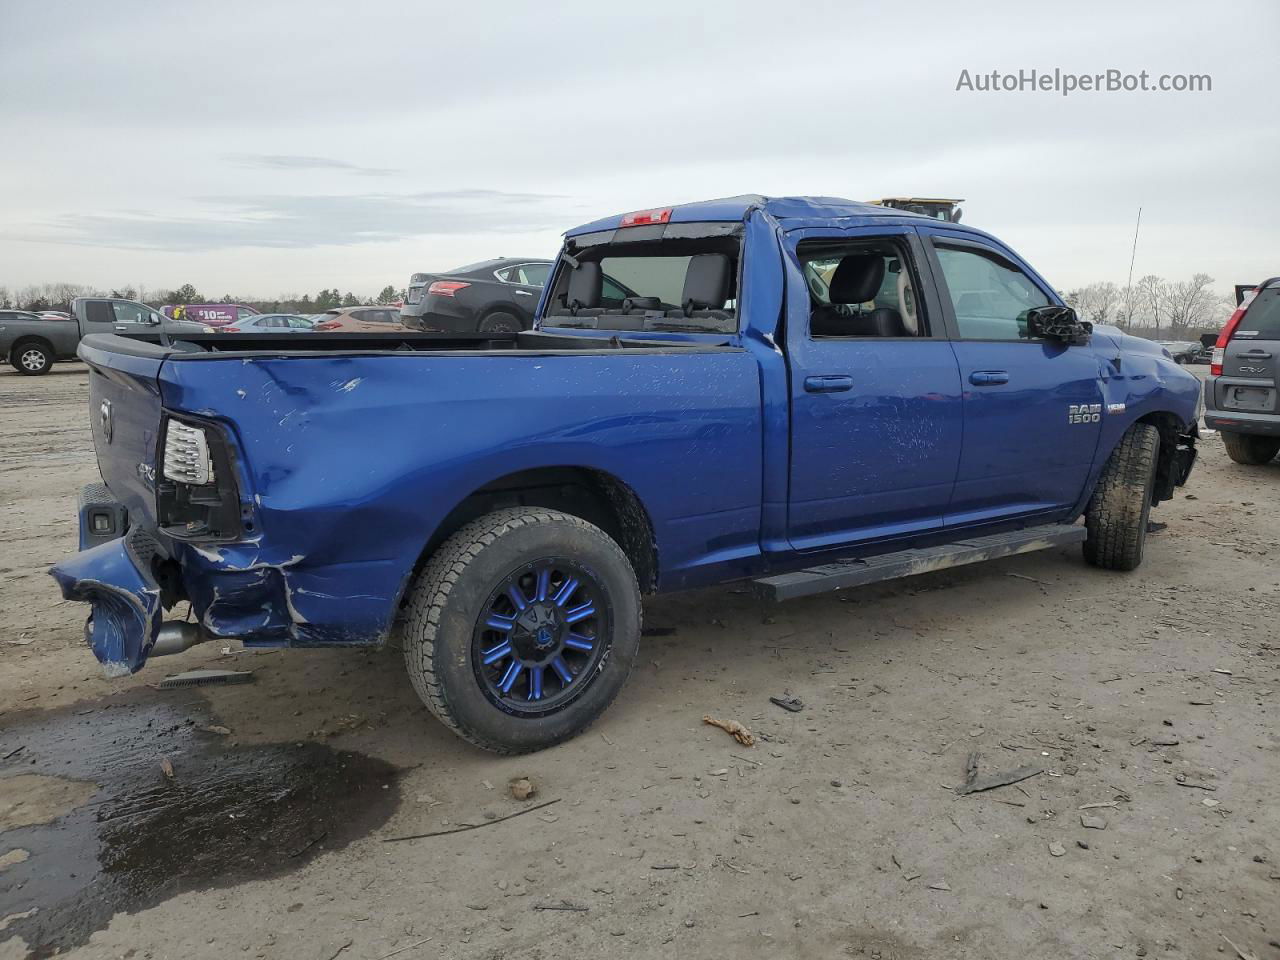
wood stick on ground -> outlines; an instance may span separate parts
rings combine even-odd
[[[475,824],[471,824],[449,829],[419,834],[387,838],[383,838],[382,842],[395,842],[440,836],[458,833],[490,826],[546,807],[559,802],[561,798],[557,798],[533,805],[501,817]]]
[[[754,737],[747,728],[737,721],[733,720],[722,720],[714,718],[706,714],[703,718],[703,723],[720,728],[731,735],[741,744],[749,747],[754,746]]]

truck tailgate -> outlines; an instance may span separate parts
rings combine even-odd
[[[158,438],[161,425],[161,401],[158,378],[162,357],[119,352],[97,348],[88,337],[81,345],[79,355],[90,366],[90,425],[101,475],[111,492],[128,510],[131,525],[154,520],[156,463]]]

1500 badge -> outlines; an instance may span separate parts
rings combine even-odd
[[[1068,424],[1100,423],[1102,406],[1101,404],[1069,404]]]

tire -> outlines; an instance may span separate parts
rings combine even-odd
[[[15,370],[24,375],[37,376],[48,373],[54,363],[54,354],[48,346],[39,342],[28,341],[16,345],[11,352],[10,361]]]
[[[1255,466],[1268,464],[1280,451],[1280,437],[1271,437],[1224,431],[1220,434],[1229,457],[1236,463]]]
[[[1085,513],[1087,538],[1083,545],[1084,558],[1088,563],[1104,569],[1130,571],[1139,566],[1143,557],[1160,441],[1158,429],[1151,424],[1135,423],[1126,432],[1106,463]]]
[[[486,317],[480,324],[479,332],[486,333],[516,333],[522,330],[524,326],[519,318],[513,314],[505,312],[495,312]]]
[[[415,691],[433,715],[466,741],[497,754],[518,754],[544,749],[580,733],[614,701],[630,672],[638,652],[642,611],[637,578],[625,554],[608,535],[583,519],[551,509],[522,507],[498,510],[465,525],[435,551],[411,591],[404,637],[406,666]],[[510,591],[516,589],[528,605],[520,614]],[[595,615],[569,621],[589,606]],[[571,580],[580,584],[560,599]],[[493,623],[511,624],[498,631],[489,628]],[[559,667],[568,667],[568,682]],[[590,652],[579,649],[590,640]]]

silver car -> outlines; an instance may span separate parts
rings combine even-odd
[[[1228,454],[1237,463],[1259,465],[1269,463],[1280,451],[1280,404],[1277,379],[1277,358],[1280,354],[1280,276],[1266,281],[1247,294],[1222,331],[1213,350],[1210,372],[1205,384],[1205,424],[1220,431]]]

